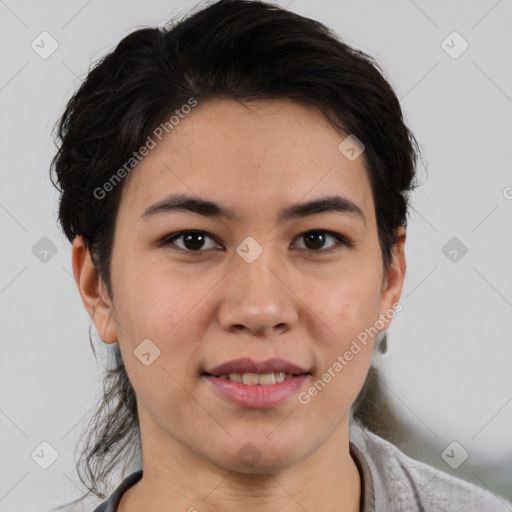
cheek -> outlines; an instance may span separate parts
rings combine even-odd
[[[189,270],[173,271],[167,266],[164,272],[162,265],[138,265],[138,270],[126,268],[119,275],[120,322],[122,326],[119,334],[126,339],[128,333],[132,341],[123,343],[123,356],[127,370],[132,371],[131,378],[142,400],[152,402],[157,411],[165,405],[156,401],[162,400],[174,403],[176,407],[185,409],[189,404],[194,405],[189,394],[184,391],[183,385],[191,391],[190,383],[194,383],[197,378],[197,361],[201,359],[202,341],[212,319],[212,308],[210,299],[216,280],[193,269]],[[140,350],[135,348],[148,338],[152,343],[145,342],[151,352],[158,354],[150,366],[146,366],[136,357]]]
[[[307,296],[307,304],[320,320],[326,324],[336,339],[334,344],[343,346],[347,341],[355,337],[361,332],[373,325],[378,318],[381,299],[381,282],[382,276],[377,272],[367,267],[364,272],[348,272],[338,276],[334,274],[310,287]]]
[[[203,316],[199,315],[204,299],[215,286],[215,280],[203,275],[191,266],[187,269],[181,267],[179,272],[161,263],[134,260],[120,265],[117,269],[115,286],[116,292],[116,308],[119,313],[119,318],[126,323],[127,329],[140,340],[147,338],[154,339],[156,343],[168,342],[179,338],[178,333],[185,329],[190,336],[190,329],[199,329]]]
[[[316,410],[316,414],[324,415],[335,414],[341,418],[347,411],[359,392],[368,371],[374,347],[375,333],[374,326],[379,317],[382,276],[377,268],[367,266],[365,271],[346,273],[337,279],[324,280],[321,287],[312,287],[308,296],[308,304],[317,315],[319,325],[323,335],[318,336],[316,344],[320,358],[318,381],[308,392],[304,399],[317,400],[317,405],[324,404],[325,408],[320,407]],[[333,412],[331,404],[338,404],[338,408]]]
[[[120,346],[127,371],[140,400],[144,402],[147,408],[156,411],[165,411],[171,403],[185,412],[191,399],[189,395],[184,389],[183,384],[192,381],[196,376],[197,368],[190,363],[197,360],[201,337],[204,330],[205,315],[200,314],[205,295],[211,287],[205,279],[175,273],[163,272],[160,268],[148,265],[118,266],[116,286],[116,306],[119,336],[121,340]]]

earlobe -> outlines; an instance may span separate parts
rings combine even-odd
[[[113,305],[107,292],[106,287],[93,264],[90,252],[85,245],[83,238],[78,235],[73,242],[72,249],[72,264],[74,277],[77,284],[82,301],[86,309],[93,321],[100,337],[106,343],[112,343],[117,342],[117,335],[115,324],[112,320]]]

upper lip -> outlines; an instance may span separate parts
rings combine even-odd
[[[299,374],[308,373],[308,370],[301,367],[286,360],[278,358],[273,358],[258,362],[248,358],[232,359],[204,372],[214,376],[227,375],[231,373],[252,373],[261,374],[278,372],[282,372],[290,374]]]

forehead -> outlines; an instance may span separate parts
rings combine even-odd
[[[364,153],[355,160],[350,160],[340,151],[339,146],[346,136],[331,125],[323,115],[312,108],[286,100],[273,100],[244,103],[229,99],[216,99],[198,105],[184,116],[159,140],[153,136],[156,144],[127,177],[122,196],[119,215],[139,218],[147,206],[172,193],[179,192],[215,200],[247,215],[261,214],[281,209],[282,205],[339,193],[355,202],[363,211],[370,212],[373,208],[371,189],[366,170]]]

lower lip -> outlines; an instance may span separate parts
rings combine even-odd
[[[266,408],[271,407],[283,402],[299,390],[310,374],[301,374],[279,383],[268,385],[248,385],[208,375],[205,376],[207,380],[220,395],[238,406],[249,408]]]

